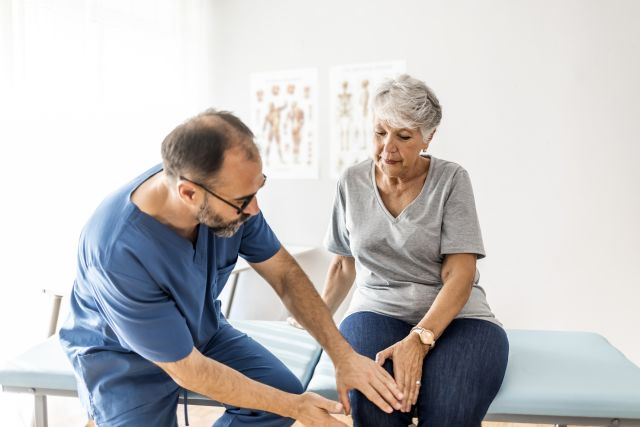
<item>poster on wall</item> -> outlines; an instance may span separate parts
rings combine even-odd
[[[405,61],[391,61],[376,63],[347,65],[332,67],[330,74],[330,126],[331,130],[330,147],[330,175],[334,178],[338,178],[346,168],[370,157],[373,134],[372,118],[369,109],[370,98],[377,85],[386,77],[392,77],[405,72],[406,66]]]
[[[261,154],[265,173],[269,178],[284,179],[318,179],[317,108],[317,86],[318,74],[317,69],[299,69],[293,70],[259,73],[251,74],[251,128],[255,135]]]

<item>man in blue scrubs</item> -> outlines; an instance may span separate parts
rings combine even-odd
[[[99,427],[132,426],[177,426],[176,408],[180,389],[189,389],[226,404],[227,410],[215,426],[290,426],[296,418],[307,425],[343,425],[328,414],[342,410],[349,412],[348,389],[358,389],[384,410],[398,409],[402,396],[391,376],[371,360],[355,353],[338,332],[328,311],[306,275],[279,242],[260,212],[255,194],[265,183],[261,160],[250,130],[231,113],[208,110],[174,129],[162,143],[163,164],[150,169],[106,198],[86,224],[79,242],[77,276],[71,296],[71,315],[60,332],[60,340],[76,372],[79,394],[87,410]],[[273,287],[291,313],[317,339],[334,361],[341,405],[311,393],[304,393],[298,379],[275,357],[254,340],[233,328],[221,314],[219,296],[240,254]]]

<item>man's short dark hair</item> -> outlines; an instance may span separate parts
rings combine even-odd
[[[245,151],[248,160],[254,160],[258,155],[258,150],[253,140],[254,136],[252,132],[238,117],[227,111],[218,111],[214,109],[209,109],[189,119],[169,133],[162,143],[161,152],[165,173],[174,178],[187,174],[190,179],[206,181],[212,180],[222,166],[225,152],[232,147],[240,147]]]

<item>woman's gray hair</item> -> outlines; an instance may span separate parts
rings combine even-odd
[[[425,141],[429,138],[428,132],[440,124],[442,113],[440,104],[433,91],[422,81],[405,74],[394,78],[386,79],[377,87],[371,104],[373,116],[393,127],[402,128],[420,129]]]

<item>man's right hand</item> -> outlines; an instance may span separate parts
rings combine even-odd
[[[329,414],[336,414],[343,413],[343,406],[339,403],[325,398],[315,393],[310,392],[306,392],[299,396],[296,402],[297,406],[294,417],[299,421],[306,426],[313,427],[317,426],[324,427],[346,427],[347,425]]]
[[[368,399],[379,408],[388,413],[402,409],[401,402],[404,397],[392,376],[383,368],[370,359],[357,353],[352,348],[350,351],[334,362],[336,370],[336,384],[339,397],[345,408],[345,413],[349,415],[351,410],[348,395],[348,390],[357,389]]]
[[[336,377],[337,387],[340,399],[343,403],[346,414],[350,414],[350,403],[348,397],[348,390],[355,388],[362,392],[368,399],[385,412],[390,413],[395,409],[399,411],[403,395],[393,377],[389,374],[380,366],[376,366],[374,361],[358,354],[353,350],[348,353],[347,361],[340,364],[348,366],[346,368],[342,367],[336,366]],[[292,326],[302,329],[305,329],[293,316],[287,317],[287,322]]]

